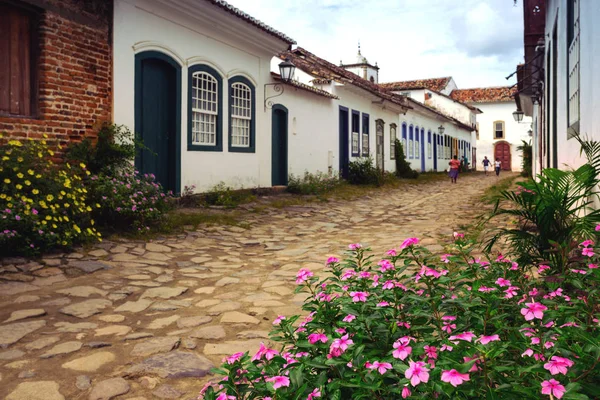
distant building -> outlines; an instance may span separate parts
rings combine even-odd
[[[484,170],[481,162],[485,156],[492,161],[499,159],[502,163],[502,170],[522,171],[522,154],[517,149],[524,141],[528,143],[531,139],[529,132],[531,128],[531,118],[526,117],[522,122],[516,122],[513,116],[515,109],[514,96],[517,88],[505,87],[484,87],[486,88],[454,89],[451,94],[452,98],[480,109],[483,113],[477,115],[477,131],[476,138],[478,157],[477,170]]]

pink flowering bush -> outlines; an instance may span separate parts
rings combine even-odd
[[[96,220],[102,223],[106,228],[122,230],[147,230],[160,223],[165,212],[173,208],[175,202],[172,193],[164,193],[161,186],[152,174],[141,174],[131,168],[125,168],[111,173],[91,176],[88,183],[92,199],[103,206],[96,210]]]
[[[474,243],[457,234],[451,251],[440,258],[419,245],[416,239],[404,241],[400,249],[389,250],[383,259],[377,261],[366,247],[352,245],[345,260],[329,258],[325,276],[321,280],[305,269],[298,273],[298,290],[310,294],[304,305],[307,316],[279,316],[270,337],[279,344],[271,348],[263,344],[256,354],[233,354],[215,372],[225,377],[204,387],[198,397],[205,400],[242,399],[282,400],[287,399],[401,399],[411,398],[434,399],[600,399],[600,361],[599,292],[600,272],[597,266],[597,255],[584,256],[574,269],[585,273],[571,272],[559,277],[545,275],[548,270],[541,265],[519,265],[501,255],[486,259],[473,257]],[[593,243],[579,248],[593,248]]]

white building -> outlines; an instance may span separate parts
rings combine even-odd
[[[600,32],[597,22],[600,18],[600,2],[593,0],[523,0],[524,26],[525,64],[518,66],[519,86],[519,104],[526,115],[534,117],[534,173],[544,168],[575,168],[586,162],[585,157],[580,154],[579,144],[573,137],[574,132],[596,141],[600,140],[600,115],[597,111],[600,107],[600,75],[597,68],[600,63]]]
[[[182,0],[176,1],[150,0],[114,0],[113,60],[114,76],[114,123],[126,125],[138,134],[149,149],[136,158],[136,167],[143,172],[154,173],[165,188],[178,192],[186,186],[196,185],[198,191],[204,191],[222,181],[236,187],[271,186],[271,110],[266,110],[263,104],[265,83],[271,82],[270,65],[272,56],[289,48],[293,40],[220,0]]]
[[[527,117],[520,122],[515,121],[513,113],[516,109],[514,98],[516,90],[510,87],[486,87],[488,88],[456,89],[450,94],[452,98],[480,109],[483,113],[477,115],[477,145],[478,161],[476,166],[477,170],[483,170],[482,160],[485,156],[492,162],[496,159],[502,161],[502,170],[513,171],[522,171],[522,153],[516,149],[524,142],[529,143],[531,139],[529,132],[531,128],[531,118]]]

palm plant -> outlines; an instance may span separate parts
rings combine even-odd
[[[517,147],[516,150],[521,152],[522,156],[522,176],[530,178],[532,175],[532,146],[530,142],[529,143],[522,139],[522,144]]]
[[[574,251],[581,240],[591,238],[597,225],[600,221],[600,210],[593,208],[594,202],[600,200],[599,184],[600,160],[600,142],[584,140],[577,136],[582,152],[589,162],[574,170],[545,169],[538,175],[537,179],[519,183],[519,188],[515,191],[503,191],[488,221],[501,216],[516,217],[516,226],[497,228],[486,244],[486,250],[490,251],[495,244],[502,240],[508,247],[510,255],[519,263],[549,263],[556,273],[563,273],[578,254]]]

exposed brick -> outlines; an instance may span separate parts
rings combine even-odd
[[[81,141],[83,137],[95,138],[99,126],[104,122],[111,120],[112,94],[112,0],[45,0],[43,4],[48,4],[49,9],[42,11],[39,24],[38,94],[37,115],[33,118],[0,116],[0,130],[5,137],[41,139],[43,133],[48,135],[49,139],[65,145],[69,141]]]

